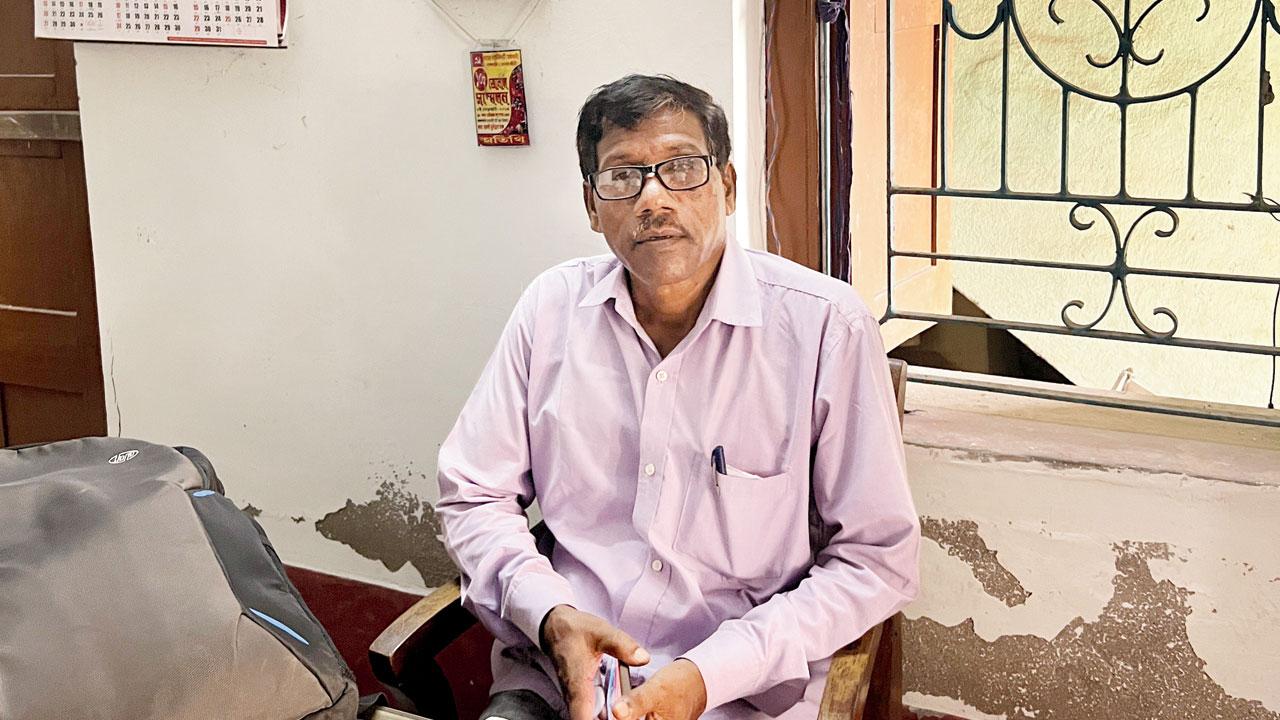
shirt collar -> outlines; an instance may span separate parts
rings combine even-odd
[[[601,304],[611,298],[615,299],[622,295],[629,295],[624,268],[620,260],[615,257],[610,263],[612,268],[598,281],[589,290],[580,302],[578,307],[587,307]]]
[[[704,315],[727,324],[750,327],[763,325],[760,292],[753,267],[745,249],[734,238],[727,238],[721,263],[704,308]],[[579,307],[599,305],[610,299],[622,301],[631,306],[631,300],[624,268],[621,262],[615,258],[609,271],[590,289],[579,303]]]
[[[710,319],[715,319],[730,325],[753,327],[762,325],[761,294],[753,267],[745,249],[734,238],[726,238],[726,245],[716,279],[706,301]]]

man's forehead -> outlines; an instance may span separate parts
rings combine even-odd
[[[606,123],[601,139],[597,145],[601,167],[607,162],[620,161],[641,161],[642,155],[667,152],[700,154],[705,152],[708,145],[701,122],[695,114],[681,111],[659,114],[643,120],[631,129]]]

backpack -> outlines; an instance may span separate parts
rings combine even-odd
[[[356,717],[358,693],[354,676],[291,582],[263,529],[228,499],[210,461],[198,451],[118,438],[90,438],[0,450],[0,718],[7,720],[54,720],[59,718],[284,719],[345,720]]]

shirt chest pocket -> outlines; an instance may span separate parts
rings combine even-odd
[[[686,490],[674,547],[679,552],[699,562],[718,575],[747,581],[774,579],[792,570],[809,557],[805,511],[807,504],[807,485],[785,473],[761,476],[727,465],[723,474],[700,462],[693,472]]]

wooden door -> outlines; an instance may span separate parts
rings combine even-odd
[[[106,422],[93,269],[82,149],[80,145],[72,43],[35,39],[32,0],[7,0],[0,4],[0,446],[106,434]]]
[[[766,0],[764,14],[766,25],[766,138],[765,159],[767,218],[765,233],[767,250],[815,270],[822,271],[822,239],[819,205],[819,169],[820,143],[817,110],[816,60],[818,17],[815,3],[792,0]]]
[[[952,282],[948,263],[928,258],[899,258],[894,261],[891,281],[887,269],[886,223],[889,205],[887,189],[886,142],[893,143],[893,183],[897,186],[936,187],[939,144],[939,93],[940,63],[938,33],[941,16],[940,0],[893,0],[893,29],[887,28],[885,0],[856,0],[850,4],[850,76],[853,158],[850,222],[852,282],[875,314],[884,315],[892,285],[894,310],[947,314],[951,313]],[[950,245],[950,207],[945,198],[897,195],[893,198],[891,231],[895,250],[946,254]],[[928,323],[896,319],[881,326],[885,345],[891,349],[928,328]],[[892,138],[888,137],[886,125],[886,33],[892,32]]]

